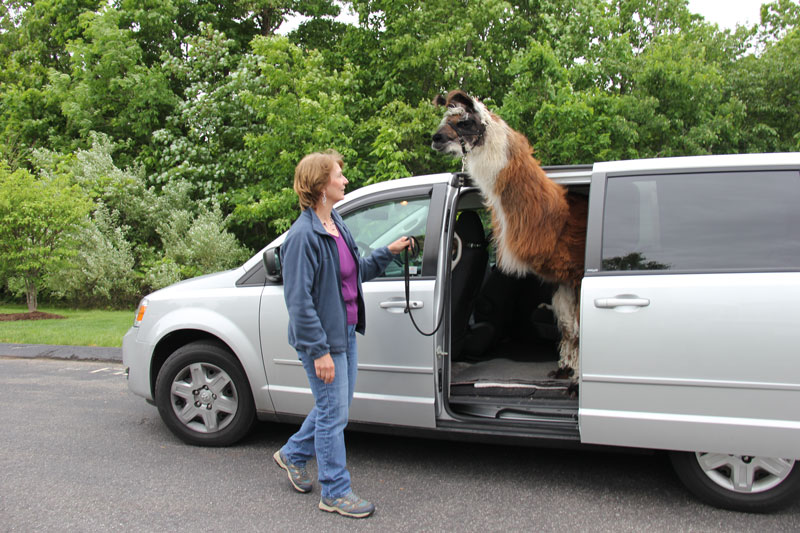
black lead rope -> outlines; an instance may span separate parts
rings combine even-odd
[[[437,323],[435,329],[429,333],[422,331],[416,322],[411,312],[410,299],[410,284],[409,261],[409,247],[413,258],[419,253],[419,246],[417,240],[412,236],[408,236],[411,242],[410,246],[403,250],[404,260],[404,271],[405,301],[406,305],[404,312],[408,314],[416,330],[423,336],[432,336],[439,330],[442,324],[444,315],[444,305],[442,305]],[[463,171],[461,175],[457,175],[458,179],[458,184],[457,197],[460,196],[461,190],[464,185],[467,175]],[[462,138],[462,150],[464,150],[464,142]]]
[[[403,250],[404,258],[404,274],[405,298],[406,306],[404,312],[408,314],[416,330],[423,336],[432,336],[438,331],[441,326],[444,314],[444,306],[443,306],[435,329],[429,333],[424,332],[416,323],[412,313],[411,314],[410,297],[410,284],[409,261],[409,247]],[[410,245],[412,257],[415,257],[419,251],[418,243],[414,237],[409,236],[411,243]]]

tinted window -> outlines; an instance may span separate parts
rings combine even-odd
[[[362,257],[369,255],[373,250],[389,244],[402,236],[414,236],[419,243],[420,253],[408,263],[411,276],[420,276],[422,271],[422,261],[430,197],[419,198],[399,199],[366,206],[348,214],[343,217],[357,244]],[[387,267],[382,277],[403,277],[403,263],[397,259]]]
[[[679,270],[800,268],[800,172],[744,172],[608,178],[603,230],[603,270]]]

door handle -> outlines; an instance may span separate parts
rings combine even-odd
[[[403,300],[391,300],[380,302],[379,306],[383,309],[406,309],[406,302],[403,298]],[[410,299],[409,304],[410,309],[419,309],[423,307],[423,301],[411,300]]]
[[[650,300],[645,298],[632,297],[599,298],[594,300],[595,307],[602,309],[610,309],[620,307],[646,307],[650,305]]]

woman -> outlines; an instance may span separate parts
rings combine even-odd
[[[276,463],[286,471],[293,488],[304,493],[311,491],[312,484],[305,467],[308,460],[316,456],[322,493],[319,505],[321,510],[358,518],[366,517],[374,513],[374,505],[352,493],[346,462],[344,432],[354,391],[357,369],[356,332],[365,332],[365,313],[361,283],[382,273],[394,256],[409,246],[409,239],[404,236],[388,246],[377,249],[367,258],[360,258],[355,242],[333,205],[343,198],[348,181],[342,173],[343,161],[337,152],[307,154],[296,167],[294,185],[302,212],[289,231],[281,249],[284,293],[289,315],[289,341],[296,350],[308,377],[315,403],[301,427],[273,457]]]

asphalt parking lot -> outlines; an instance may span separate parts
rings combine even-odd
[[[316,510],[318,488],[309,496],[295,493],[269,456],[294,431],[294,426],[262,422],[242,444],[229,448],[201,448],[184,445],[165,428],[155,408],[127,391],[123,365],[113,362],[0,357],[0,386],[4,399],[0,460],[3,476],[0,521],[3,531],[196,531],[209,530],[262,531],[336,531],[340,530],[419,531],[800,531],[800,503],[775,515],[750,515],[713,509],[695,501],[678,482],[664,457],[657,454],[623,454],[556,450],[458,442],[347,432],[348,456],[355,491],[377,503],[376,515],[360,522]]]

